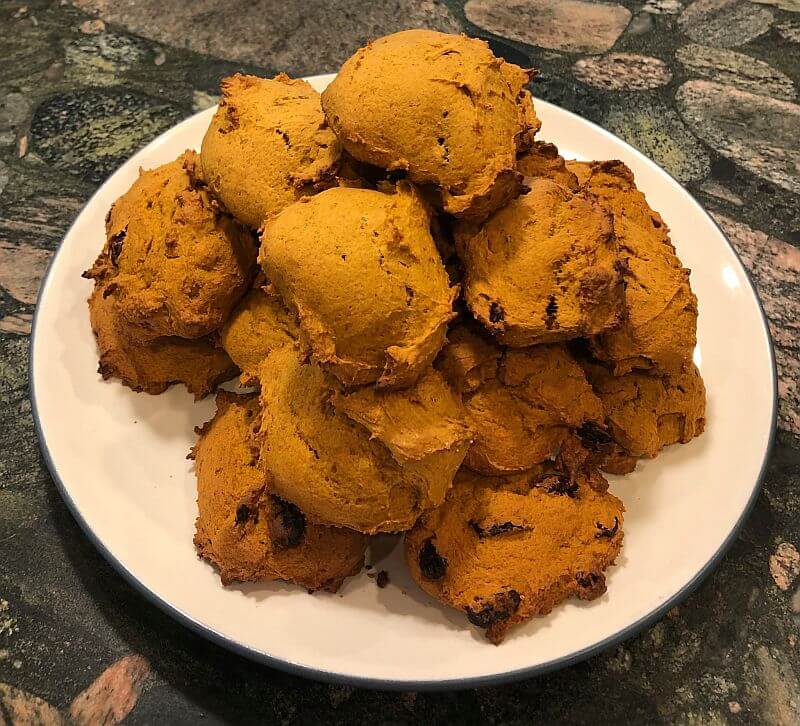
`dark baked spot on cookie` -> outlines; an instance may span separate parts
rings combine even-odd
[[[505,313],[503,308],[497,301],[493,301],[490,306],[489,313],[489,319],[491,323],[499,323],[503,321],[505,317]]]
[[[501,523],[495,523],[488,527],[483,527],[472,519],[468,523],[480,539],[499,536],[505,534],[516,532],[532,531],[534,527],[515,523],[508,521]]]
[[[405,285],[406,301],[406,306],[409,307],[411,306],[415,295],[414,290],[409,285]]]
[[[279,129],[275,129],[276,134],[280,135],[287,147],[291,148],[291,143],[289,135],[284,131],[278,128]]]
[[[306,527],[305,516],[295,505],[275,496],[271,496],[271,515],[268,522],[268,529],[274,547],[279,549],[297,546],[302,541]]]
[[[596,452],[607,451],[613,443],[612,435],[596,423],[592,422],[586,422],[577,429],[577,434],[585,448]]]
[[[464,608],[468,619],[473,624],[482,628],[487,628],[496,623],[506,620],[517,611],[521,602],[521,596],[516,590],[512,589],[505,592],[495,594],[491,601],[481,603],[475,608],[468,606]]]
[[[554,295],[550,295],[545,310],[546,317],[545,318],[545,325],[548,330],[552,330],[553,328],[558,327],[556,316],[558,312],[558,304]]]
[[[245,523],[249,519],[250,515],[250,508],[247,504],[242,504],[237,508],[235,516],[235,526],[239,526]]]
[[[612,527],[607,527],[600,522],[595,522],[595,525],[599,531],[595,535],[596,538],[611,538],[616,534],[619,528],[619,519],[615,515]]]
[[[570,478],[567,474],[561,473],[554,473],[545,480],[546,493],[558,495],[565,495],[571,498],[576,498],[578,492],[580,488],[578,482]]]
[[[178,242],[176,238],[172,237],[167,237],[165,240],[165,257],[169,259],[174,259],[178,257]]]
[[[433,536],[425,541],[420,549],[418,557],[418,562],[421,573],[426,579],[433,580],[438,580],[444,577],[446,573],[448,564],[447,559],[440,555],[433,543]]]
[[[109,259],[114,266],[118,266],[118,260],[123,250],[123,246],[127,231],[127,227],[126,227],[111,237],[109,241]]]
[[[586,600],[591,600],[601,596],[606,592],[606,581],[603,572],[589,572],[583,573],[577,575],[576,580],[579,587],[578,598]]]
[[[396,183],[406,178],[407,176],[407,171],[403,169],[396,169],[388,172],[386,176],[387,181],[391,183]]]

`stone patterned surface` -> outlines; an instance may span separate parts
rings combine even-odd
[[[783,100],[793,101],[796,97],[796,91],[793,81],[785,74],[766,63],[755,59],[745,54],[724,49],[719,49],[693,44],[679,48],[675,56],[690,74],[735,87],[741,90]]]
[[[448,32],[458,31],[460,26],[442,0],[382,0],[366,3],[354,0],[332,3],[327,0],[306,0],[301,3],[272,0],[241,1],[221,3],[216,0],[195,0],[183,3],[158,0],[76,0],[76,5],[108,22],[123,25],[131,31],[146,38],[169,43],[195,51],[273,69],[309,74],[334,71],[356,48],[377,35],[413,27],[427,27]]]
[[[596,58],[587,58],[576,61],[573,70],[575,77],[582,82],[602,90],[647,90],[666,85],[671,81],[672,76],[665,62],[655,58],[626,53],[615,53]]]
[[[800,194],[800,149],[797,144],[798,137],[797,130],[800,126],[800,106],[740,90],[734,87],[702,80],[693,80],[686,83],[678,90],[676,98],[681,115],[694,133],[716,151],[757,175],[796,194]]]
[[[773,15],[770,10],[750,3],[745,0],[695,0],[679,17],[678,24],[682,31],[696,42],[721,47],[734,47],[748,42],[768,31],[773,21]]]
[[[129,723],[422,723],[507,724],[540,723],[791,724],[799,723],[800,531],[800,329],[800,186],[797,85],[800,80],[800,24],[793,0],[757,4],[740,0],[621,0],[603,3],[556,0],[423,0],[329,1],[243,0],[227,3],[174,0],[0,0],[0,500],[0,723]],[[481,35],[510,60],[542,69],[533,92],[613,129],[681,178],[718,219],[755,278],[776,344],[781,399],[778,437],[754,511],[721,565],[693,596],[641,635],[583,664],[519,684],[446,694],[388,694],[307,682],[249,663],[185,631],[126,586],[82,535],[55,490],[39,455],[27,392],[27,349],[36,290],[49,256],[94,188],[123,159],[177,119],[215,103],[220,76],[236,71],[313,73],[330,70],[367,37],[409,26],[427,26]],[[704,47],[690,58],[687,43]]]
[[[710,158],[700,143],[694,138],[673,109],[666,105],[648,98],[642,99],[637,98],[620,105],[611,106],[603,115],[603,125],[656,161],[682,183],[703,179],[709,174]]]
[[[594,53],[609,50],[628,24],[632,13],[623,6],[615,4],[597,4],[575,0],[469,0],[464,9],[467,18],[484,30],[516,40],[554,50]]]

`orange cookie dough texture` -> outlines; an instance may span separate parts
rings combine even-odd
[[[400,182],[393,193],[342,187],[330,189],[294,204],[264,226],[260,260],[266,274],[289,306],[297,312],[304,337],[314,358],[348,386],[376,382],[380,386],[402,386],[412,384],[444,345],[447,324],[453,318],[452,304],[458,288],[452,289],[431,235],[429,213],[412,184]]]
[[[661,376],[635,371],[616,377],[604,366],[595,364],[584,364],[587,375],[595,391],[603,402],[609,431],[620,450],[630,457],[655,457],[663,447],[676,443],[686,443],[704,431],[706,396],[703,380],[695,365],[689,363],[682,371]]]
[[[524,88],[532,74],[495,56],[484,41],[426,30],[409,30],[383,37],[360,49],[347,61],[322,95],[324,113],[346,150],[357,159],[393,171],[406,171],[410,180],[436,188],[445,212],[467,218],[484,218],[519,193],[521,175],[516,167],[516,155],[528,147],[541,124],[535,116],[530,94]]]
[[[497,213],[478,230],[462,228],[456,238],[465,269],[464,293],[467,304],[477,319],[504,344],[519,347],[596,334],[619,325],[622,316],[623,286],[611,219],[607,212],[590,198],[572,192],[549,179],[534,179],[530,191],[518,197]]]
[[[542,141],[535,141],[529,150],[523,153],[518,160],[518,170],[527,178],[545,178],[555,182],[574,192],[578,190],[579,185],[577,176],[567,168],[565,160],[559,153],[558,149],[554,144]]]
[[[471,623],[485,630],[487,639],[498,645],[511,627],[534,617],[547,614],[569,596],[591,601],[606,592],[604,571],[614,562],[622,546],[623,504],[608,492],[596,490],[584,475],[571,476],[552,464],[515,477],[483,477],[462,468],[443,505],[424,515],[405,537],[405,557],[413,579],[425,591],[445,605],[463,611]]]
[[[479,329],[476,324],[462,321],[450,327],[448,334],[448,341],[435,362],[436,367],[440,370],[452,388],[463,395],[473,392],[486,382],[495,378],[502,351],[489,336]]]
[[[243,385],[252,385],[258,382],[258,370],[262,362],[273,349],[287,345],[295,345],[299,337],[299,326],[295,316],[290,312],[272,286],[263,282],[258,284],[244,297],[220,330],[219,336],[222,347],[241,370],[240,379]]]
[[[270,353],[263,365],[270,369],[261,379],[262,422],[261,429],[261,458],[273,476],[275,494],[297,505],[311,518],[368,533],[408,530],[422,512],[441,503],[471,441],[460,402],[437,372],[430,368],[414,387],[401,390],[379,390],[374,387],[346,391],[313,362],[303,360],[292,348],[284,347]]]
[[[306,81],[291,79],[283,73],[270,80],[248,75],[237,74],[221,81],[222,99],[202,142],[201,155],[204,172],[212,189],[238,219],[253,228],[259,228],[268,217],[278,213],[302,196],[332,184],[339,162],[340,146],[323,115],[319,95]]]
[[[104,293],[115,301],[118,312],[130,325],[132,335],[143,341],[163,336],[198,338],[216,331],[248,287],[253,274],[256,252],[252,234],[221,209],[197,174],[195,152],[187,151],[176,160],[149,171],[143,171],[129,190],[114,203],[106,218],[106,246],[92,269],[83,274],[104,286]]]
[[[625,296],[627,315],[622,325],[617,329],[603,334],[593,339],[593,352],[599,358],[612,364],[617,376],[636,368],[645,369],[658,368],[664,371],[679,371],[690,362],[696,341],[697,300],[690,287],[689,270],[683,267],[669,238],[668,228],[658,213],[650,208],[644,196],[635,186],[633,175],[629,168],[619,161],[570,163],[568,167],[578,175],[584,189],[595,196],[612,214],[621,259],[627,269]]]
[[[213,419],[199,430],[199,439],[189,456],[195,459],[199,515],[196,522],[195,546],[200,556],[215,565],[224,584],[241,581],[285,580],[313,590],[321,589],[336,591],[346,577],[356,574],[363,566],[367,537],[355,532],[308,522],[298,508],[272,495],[269,490],[269,477],[259,462],[259,452],[254,436],[260,414],[258,397],[221,392],[217,396],[217,411]]]
[[[554,456],[573,431],[590,424],[602,427],[604,411],[601,402],[593,392],[580,366],[561,345],[548,345],[522,349],[508,350],[498,357],[495,375],[487,375],[485,381],[464,397],[467,419],[473,432],[473,441],[464,464],[476,471],[490,476],[524,471]]]
[[[90,321],[95,336],[99,353],[99,372],[104,379],[116,378],[135,391],[159,395],[174,383],[183,383],[198,400],[216,388],[218,384],[235,376],[238,370],[226,353],[215,345],[210,338],[188,339],[173,336],[158,338],[146,343],[133,340],[129,334],[129,326],[118,313],[113,298],[103,296],[103,287],[96,286],[89,300]]]

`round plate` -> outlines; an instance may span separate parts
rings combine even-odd
[[[223,587],[212,568],[197,558],[192,543],[196,510],[193,465],[185,457],[195,438],[193,429],[213,415],[213,397],[196,404],[181,386],[156,397],[134,393],[115,382],[101,381],[86,305],[91,283],[80,278],[104,244],[104,217],[110,205],[133,184],[140,167],[151,168],[174,159],[186,148],[198,148],[214,110],[210,109],[181,122],[132,157],[97,191],[78,217],[56,253],[41,289],[33,330],[30,373],[33,410],[45,459],[67,503],[93,543],[138,590],[186,625],[226,647],[279,668],[320,679],[387,688],[454,688],[521,678],[575,662],[637,633],[686,595],[707,575],[737,532],[757,494],[775,423],[776,377],[769,334],[760,304],[742,264],[718,227],[691,196],[662,169],[610,133],[558,107],[539,101],[536,108],[543,125],[540,137],[555,142],[566,158],[623,159],[635,172],[637,183],[670,226],[677,252],[690,269],[700,309],[696,358],[708,388],[707,432],[687,445],[670,447],[655,460],[641,463],[634,474],[611,480],[611,489],[626,503],[625,544],[617,565],[609,571],[607,595],[590,603],[568,601],[550,615],[513,629],[500,648],[489,644],[461,613],[444,609],[419,590],[406,574],[396,537],[377,538],[371,552],[374,568],[388,571],[391,583],[382,590],[364,573],[347,581],[339,594],[308,594],[302,589],[277,583]],[[333,76],[308,79],[321,91]]]

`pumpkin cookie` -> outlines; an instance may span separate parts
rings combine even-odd
[[[599,358],[613,365],[615,374],[620,375],[632,370],[657,368],[669,372],[677,372],[690,362],[696,341],[697,300],[690,287],[689,270],[683,267],[670,240],[667,226],[658,213],[650,208],[643,194],[636,188],[631,170],[620,161],[601,162],[571,162],[567,165],[581,180],[582,188],[596,197],[612,214],[621,259],[626,269],[625,303],[626,315],[620,328],[599,335],[593,339],[593,353]]]
[[[203,140],[201,150],[202,165],[210,187],[238,219],[253,228],[259,228],[268,217],[278,213],[302,196],[331,185],[339,162],[340,146],[323,115],[319,95],[306,81],[291,79],[283,73],[270,80],[248,75],[237,74],[221,81],[222,99]]]
[[[258,382],[258,368],[271,350],[286,345],[294,345],[299,337],[299,326],[295,316],[287,309],[280,297],[270,284],[264,284],[262,280],[244,297],[220,330],[220,341],[223,348],[242,371],[240,379],[243,385],[252,385]]]
[[[382,37],[356,52],[341,68],[336,78],[321,95],[326,118],[346,149],[354,158],[389,170],[406,172],[410,180],[436,189],[445,212],[461,217],[484,218],[511,199],[519,190],[521,176],[516,166],[517,153],[528,148],[540,124],[534,113],[530,94],[524,87],[530,79],[530,72],[494,56],[484,41],[426,30],[409,30]]]
[[[558,149],[554,144],[542,141],[535,141],[529,150],[523,153],[518,160],[518,169],[528,179],[542,178],[549,179],[574,192],[579,188],[578,179],[574,173],[567,168],[565,160],[559,153]]]
[[[448,330],[448,341],[435,362],[436,367],[440,370],[452,388],[462,394],[468,394],[473,392],[486,382],[496,378],[498,365],[502,355],[502,351],[489,336],[476,325],[467,321],[461,321]]]
[[[294,204],[264,226],[260,260],[266,274],[292,309],[297,311],[303,335],[315,360],[349,386],[375,382],[382,386],[411,385],[437,354],[444,342],[447,325],[453,316],[452,304],[457,288],[452,289],[431,235],[428,211],[412,185],[402,181],[392,193],[353,188],[336,187]]]
[[[635,371],[616,377],[604,366],[585,362],[584,368],[595,391],[602,401],[605,409],[608,431],[619,448],[615,453],[620,456],[653,458],[663,447],[676,443],[686,443],[703,432],[705,424],[705,387],[697,367],[690,363],[680,372],[661,376]],[[624,468],[622,462],[612,456],[608,470],[618,474]]]
[[[504,344],[519,347],[596,334],[619,325],[622,316],[624,291],[610,215],[602,207],[587,196],[576,194],[548,179],[534,179],[528,192],[513,200],[478,229],[462,227],[457,234],[458,246],[465,269],[464,294],[467,304],[477,319]]]
[[[594,487],[584,473],[568,474],[558,461],[514,477],[484,477],[462,468],[442,507],[425,514],[405,537],[405,557],[413,579],[426,592],[449,607],[464,611],[470,623],[486,630],[486,638],[498,645],[511,627],[537,616],[546,615],[559,603],[572,596],[591,601],[606,592],[604,571],[615,561],[622,544],[623,505],[615,496]]]
[[[554,456],[572,432],[591,423],[602,428],[603,416],[602,404],[590,387],[581,368],[561,344],[503,351],[497,348],[493,358],[485,347],[479,347],[482,366],[466,376],[468,387],[462,386],[468,423],[473,432],[473,441],[464,463],[473,470],[489,475],[498,475],[523,471]],[[464,353],[452,355],[447,345],[439,361],[455,358],[470,361]],[[451,366],[445,366],[444,371],[456,385],[463,376],[453,375]],[[464,340],[457,340],[452,344],[457,350],[465,347]],[[482,380],[476,385],[479,375]]]
[[[186,339],[173,336],[160,338],[144,343],[134,340],[129,334],[130,325],[118,314],[113,297],[104,297],[102,286],[96,286],[89,300],[90,320],[99,351],[99,372],[104,379],[116,378],[134,391],[160,394],[174,383],[183,383],[196,399],[202,398],[215,389],[218,384],[235,376],[238,370],[226,353],[214,344],[211,338]]]
[[[221,392],[217,395],[217,411],[213,419],[199,430],[199,439],[190,456],[195,459],[198,490],[198,517],[196,523],[195,545],[200,556],[215,565],[224,584],[241,581],[285,580],[313,590],[322,589],[336,591],[346,577],[356,574],[363,566],[367,537],[352,531],[308,522],[297,507],[271,494],[269,488],[269,477],[259,462],[259,453],[253,432],[260,415],[258,397]]]
[[[262,424],[261,429],[261,458],[273,477],[274,493],[300,507],[311,518],[369,533],[399,531],[410,528],[423,511],[441,503],[467,450],[470,439],[460,401],[437,372],[430,368],[412,389],[381,390],[371,387],[347,391],[313,362],[303,360],[290,346],[271,351],[262,365],[269,368],[269,374],[261,377]]]
[[[256,254],[253,236],[220,208],[198,176],[195,152],[187,151],[175,161],[148,171],[143,171],[130,189],[114,203],[106,218],[106,246],[93,267],[83,274],[103,287],[103,294],[112,298],[121,317],[126,321],[131,336],[143,341],[165,336],[200,338],[218,329],[251,283]]]

